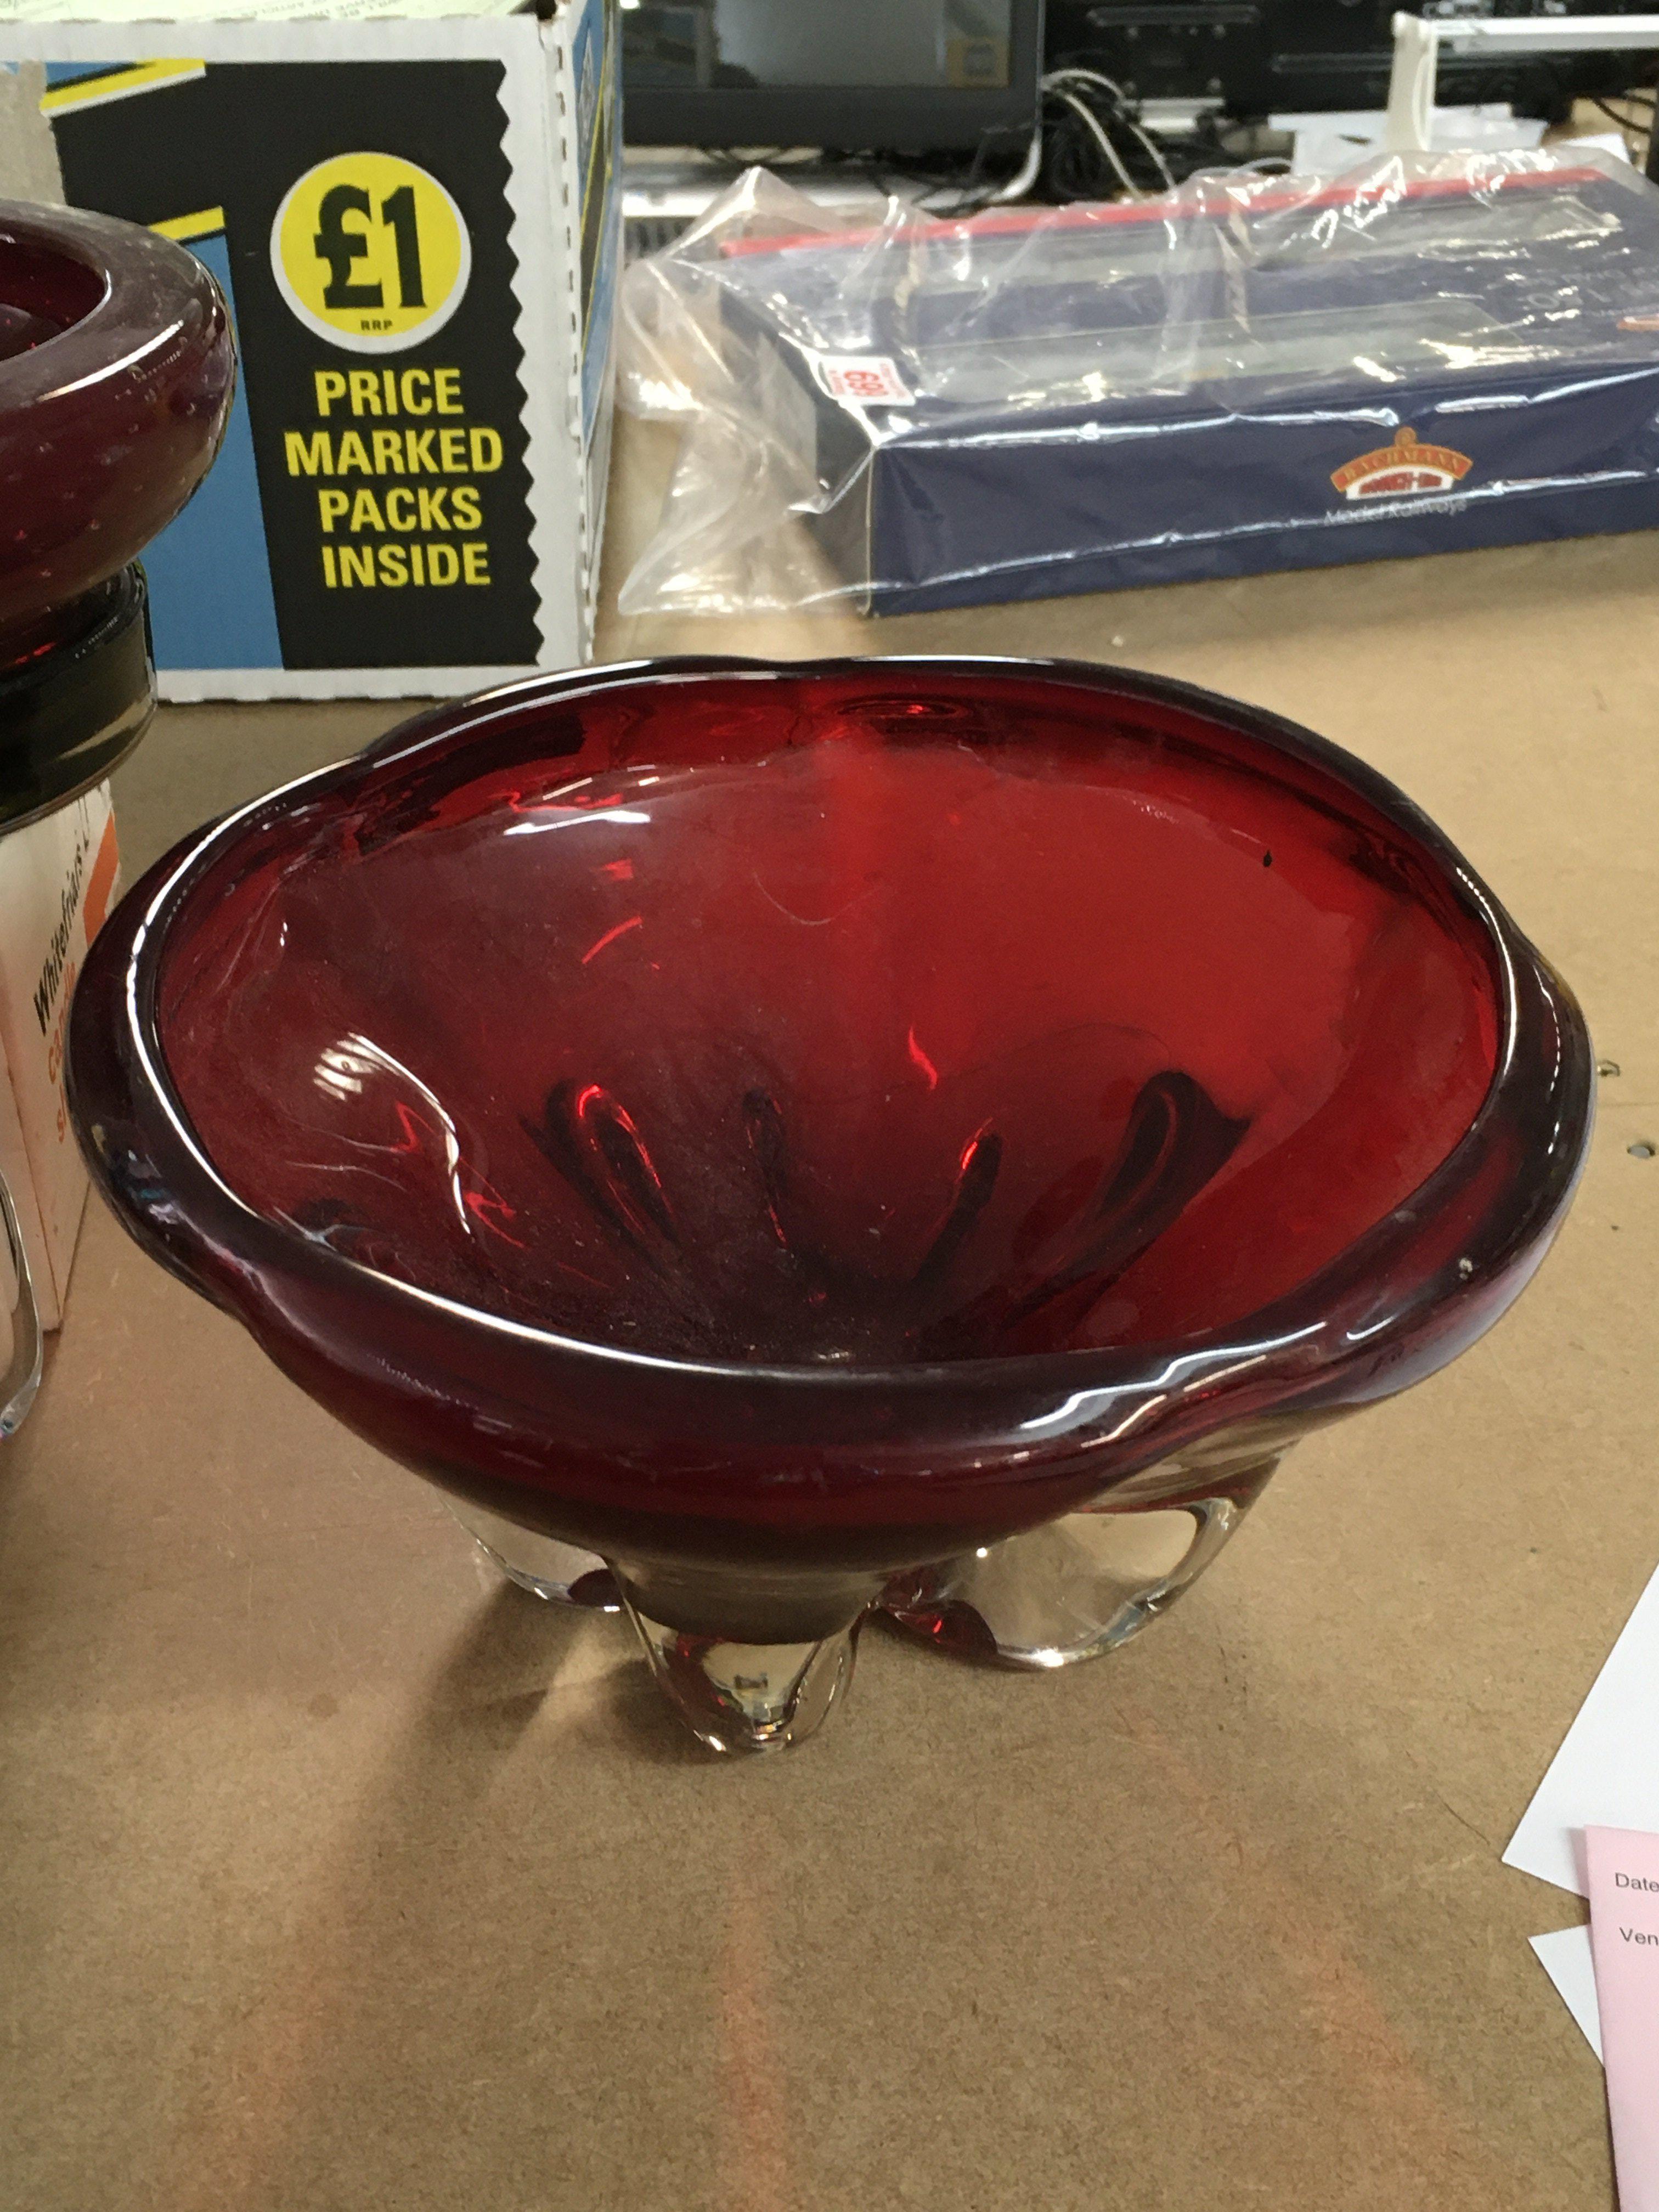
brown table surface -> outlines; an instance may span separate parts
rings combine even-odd
[[[1499,1865],[1504,1840],[1659,1553],[1653,1437],[1659,1278],[1659,1166],[1626,1151],[1659,1131],[1655,815],[1659,535],[894,620],[602,625],[605,657],[675,647],[1073,653],[1185,676],[1300,718],[1394,776],[1442,823],[1583,995],[1609,1076],[1589,1175],[1556,1253],[1497,1333],[1433,1383],[1302,1446],[1216,1570],[1164,1624],[1109,1661],[1041,1680],[958,1668],[872,1632],[848,1708],[798,1756],[736,1767],[689,1750],[660,1712],[619,1623],[543,1607],[482,1565],[434,1494],[356,1441],[275,1373],[238,1328],[143,1259],[94,1201],[39,1407],[0,1464],[0,2206],[20,2212],[784,2212],[925,2204],[963,2212],[1601,2209],[1612,2197],[1600,2072],[1524,1941],[1582,1917],[1577,1901]],[[375,735],[398,710],[353,704],[171,709],[117,781],[128,876],[198,818]],[[611,579],[653,513],[664,460],[659,435],[622,426]]]

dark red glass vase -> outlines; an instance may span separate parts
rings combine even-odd
[[[144,592],[136,556],[185,504],[216,454],[228,415],[234,380],[234,349],[223,298],[205,267],[179,245],[132,225],[77,210],[0,202],[0,829],[14,828],[102,780],[141,737],[154,704]]]
[[[73,1012],[70,1096],[93,1168],[125,1222],[156,1257],[240,1318],[283,1369],[351,1425],[476,1511],[607,1561],[663,1682],[707,1741],[759,1748],[805,1734],[847,1678],[856,1623],[881,1598],[933,1640],[1042,1667],[1105,1647],[1191,1580],[1297,1433],[1430,1374],[1490,1326],[1535,1267],[1567,1204],[1589,1131],[1591,1060],[1573,1000],[1433,826],[1380,776],[1291,725],[1183,686],[1079,665],[877,660],[791,666],[679,661],[534,681],[443,709],[185,842],[129,896],[94,948]],[[1178,1561],[1129,1588],[1052,1531],[1173,1510],[1198,1534]]]

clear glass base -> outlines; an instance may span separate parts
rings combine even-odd
[[[608,1567],[597,1555],[529,1530],[474,1504],[447,1500],[451,1512],[490,1560],[519,1586],[544,1600],[607,1612],[621,1611],[621,1600]]]
[[[850,1684],[861,1621],[881,1595],[882,1577],[866,1571],[803,1569],[637,1560],[612,1560],[617,1587],[659,1686],[699,1739],[712,1750],[727,1753],[762,1753],[788,1748],[813,1735]]]
[[[676,1629],[652,1620],[624,1601],[659,1686],[704,1745],[717,1753],[755,1754],[789,1748],[815,1733],[851,1681],[860,1623],[812,1644],[743,1644]]]
[[[623,1572],[593,1554],[526,1528],[471,1503],[449,1502],[450,1510],[488,1558],[515,1583],[545,1601],[629,1615],[657,1684],[702,1743],[720,1753],[760,1753],[787,1748],[814,1733],[851,1680],[859,1626],[878,1592],[873,1586],[776,1586],[692,1572],[635,1568],[633,1586],[624,1594]],[[739,1619],[759,1640],[746,1643],[708,1630]],[[652,1608],[676,1612],[682,1625],[669,1626]]]
[[[451,1503],[451,1510],[483,1550],[515,1583],[547,1601],[627,1613],[659,1687],[702,1743],[720,1753],[761,1753],[788,1748],[812,1735],[851,1684],[860,1626],[877,1602],[902,1630],[951,1655],[1029,1671],[1048,1672],[1115,1650],[1172,1604],[1213,1561],[1266,1486],[1294,1431],[1259,1423],[1146,1472],[1100,1505],[957,1560],[908,1571],[886,1583],[868,1572],[638,1560],[609,1560],[525,1528],[475,1504]]]
[[[897,1578],[884,1597],[884,1609],[899,1627],[951,1655],[1029,1671],[1048,1671],[1099,1656],[1120,1646],[1172,1605],[1213,1561],[1261,1493],[1279,1461],[1277,1453],[1239,1467],[1207,1470],[1226,1484],[1210,1495],[1182,1498],[1178,1504],[1115,1504],[1075,1514],[960,1560]]]

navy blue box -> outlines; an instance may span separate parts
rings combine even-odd
[[[900,612],[1644,528],[1659,523],[1659,191],[1629,169],[1533,155],[1383,165],[1358,179],[1191,187],[1176,201],[993,214],[966,223],[907,222],[879,231],[725,241],[715,269],[729,357],[770,438],[806,456],[817,490],[793,501],[843,589],[873,612]]]

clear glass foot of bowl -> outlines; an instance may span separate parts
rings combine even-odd
[[[516,1584],[544,1600],[606,1612],[621,1611],[621,1600],[609,1569],[599,1556],[524,1528],[472,1503],[463,1504],[447,1499],[453,1515],[490,1560]]]
[[[882,1607],[900,1629],[951,1655],[1030,1671],[1048,1671],[1102,1656],[1123,1644],[1173,1604],[1216,1559],[1264,1487],[1281,1455],[1276,1452],[1240,1467],[1207,1469],[1216,1485],[1207,1494],[1182,1498],[1178,1503],[1115,1503],[1073,1515],[958,1560],[894,1579]]]
[[[768,1753],[792,1747],[815,1734],[850,1685],[861,1623],[882,1591],[881,1577],[866,1572],[743,1571],[660,1562],[612,1561],[612,1570],[626,1609],[658,1686],[683,1721],[708,1748],[722,1753]]]
[[[738,1644],[655,1622],[629,1604],[629,1612],[659,1686],[706,1747],[723,1753],[759,1753],[790,1748],[816,1732],[851,1682],[859,1624],[817,1642],[759,1645]]]

